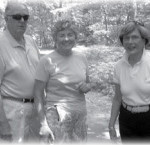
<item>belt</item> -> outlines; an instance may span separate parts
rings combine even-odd
[[[127,105],[126,103],[122,102],[123,107],[127,110],[133,113],[137,113],[148,112],[150,109],[150,105],[136,106]]]
[[[32,98],[33,99],[25,98],[17,98],[10,96],[2,96],[4,100],[5,99],[9,99],[10,100],[17,101],[25,103],[34,103],[34,99]]]

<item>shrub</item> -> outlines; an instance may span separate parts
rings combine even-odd
[[[85,52],[87,59],[89,63],[89,73],[91,81],[95,82],[97,84],[94,90],[99,91],[105,95],[112,96],[114,92],[113,89],[113,84],[112,86],[113,78],[113,73],[114,67],[116,63],[122,56],[124,51],[123,52],[123,48],[119,47],[112,47],[96,45],[88,48]]]

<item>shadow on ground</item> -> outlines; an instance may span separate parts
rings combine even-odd
[[[86,94],[87,110],[87,114],[88,132],[88,136],[87,143],[94,143],[98,144],[107,143],[111,143],[109,138],[108,125],[110,115],[111,105],[111,98],[107,96],[103,96],[101,93],[93,92],[89,92],[90,93]],[[36,111],[33,116],[33,118],[31,126],[32,126],[31,135],[32,140],[39,142],[39,135],[38,137],[39,129],[39,120],[37,116]],[[120,144],[120,140],[118,128],[118,123],[116,126],[118,137],[118,141]]]

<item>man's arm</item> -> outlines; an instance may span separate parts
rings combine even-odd
[[[43,136],[47,137],[48,140],[50,136],[50,140],[53,141],[54,141],[54,136],[47,122],[46,115],[45,117],[44,104],[43,99],[44,95],[44,91],[46,84],[45,82],[38,80],[36,80],[35,83],[34,92],[34,96],[36,108],[39,116],[41,127],[40,131],[40,135]]]
[[[5,112],[3,106],[3,102],[2,97],[0,92],[0,137],[4,139],[5,137],[7,138],[8,136],[8,139],[11,135],[11,130],[8,120],[7,120]],[[1,85],[3,80],[5,69],[5,64],[3,59],[1,55],[0,56],[0,87],[1,89]]]

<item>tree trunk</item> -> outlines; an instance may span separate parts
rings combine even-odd
[[[133,0],[133,5],[134,15],[134,19],[137,18],[137,4],[136,0]]]

